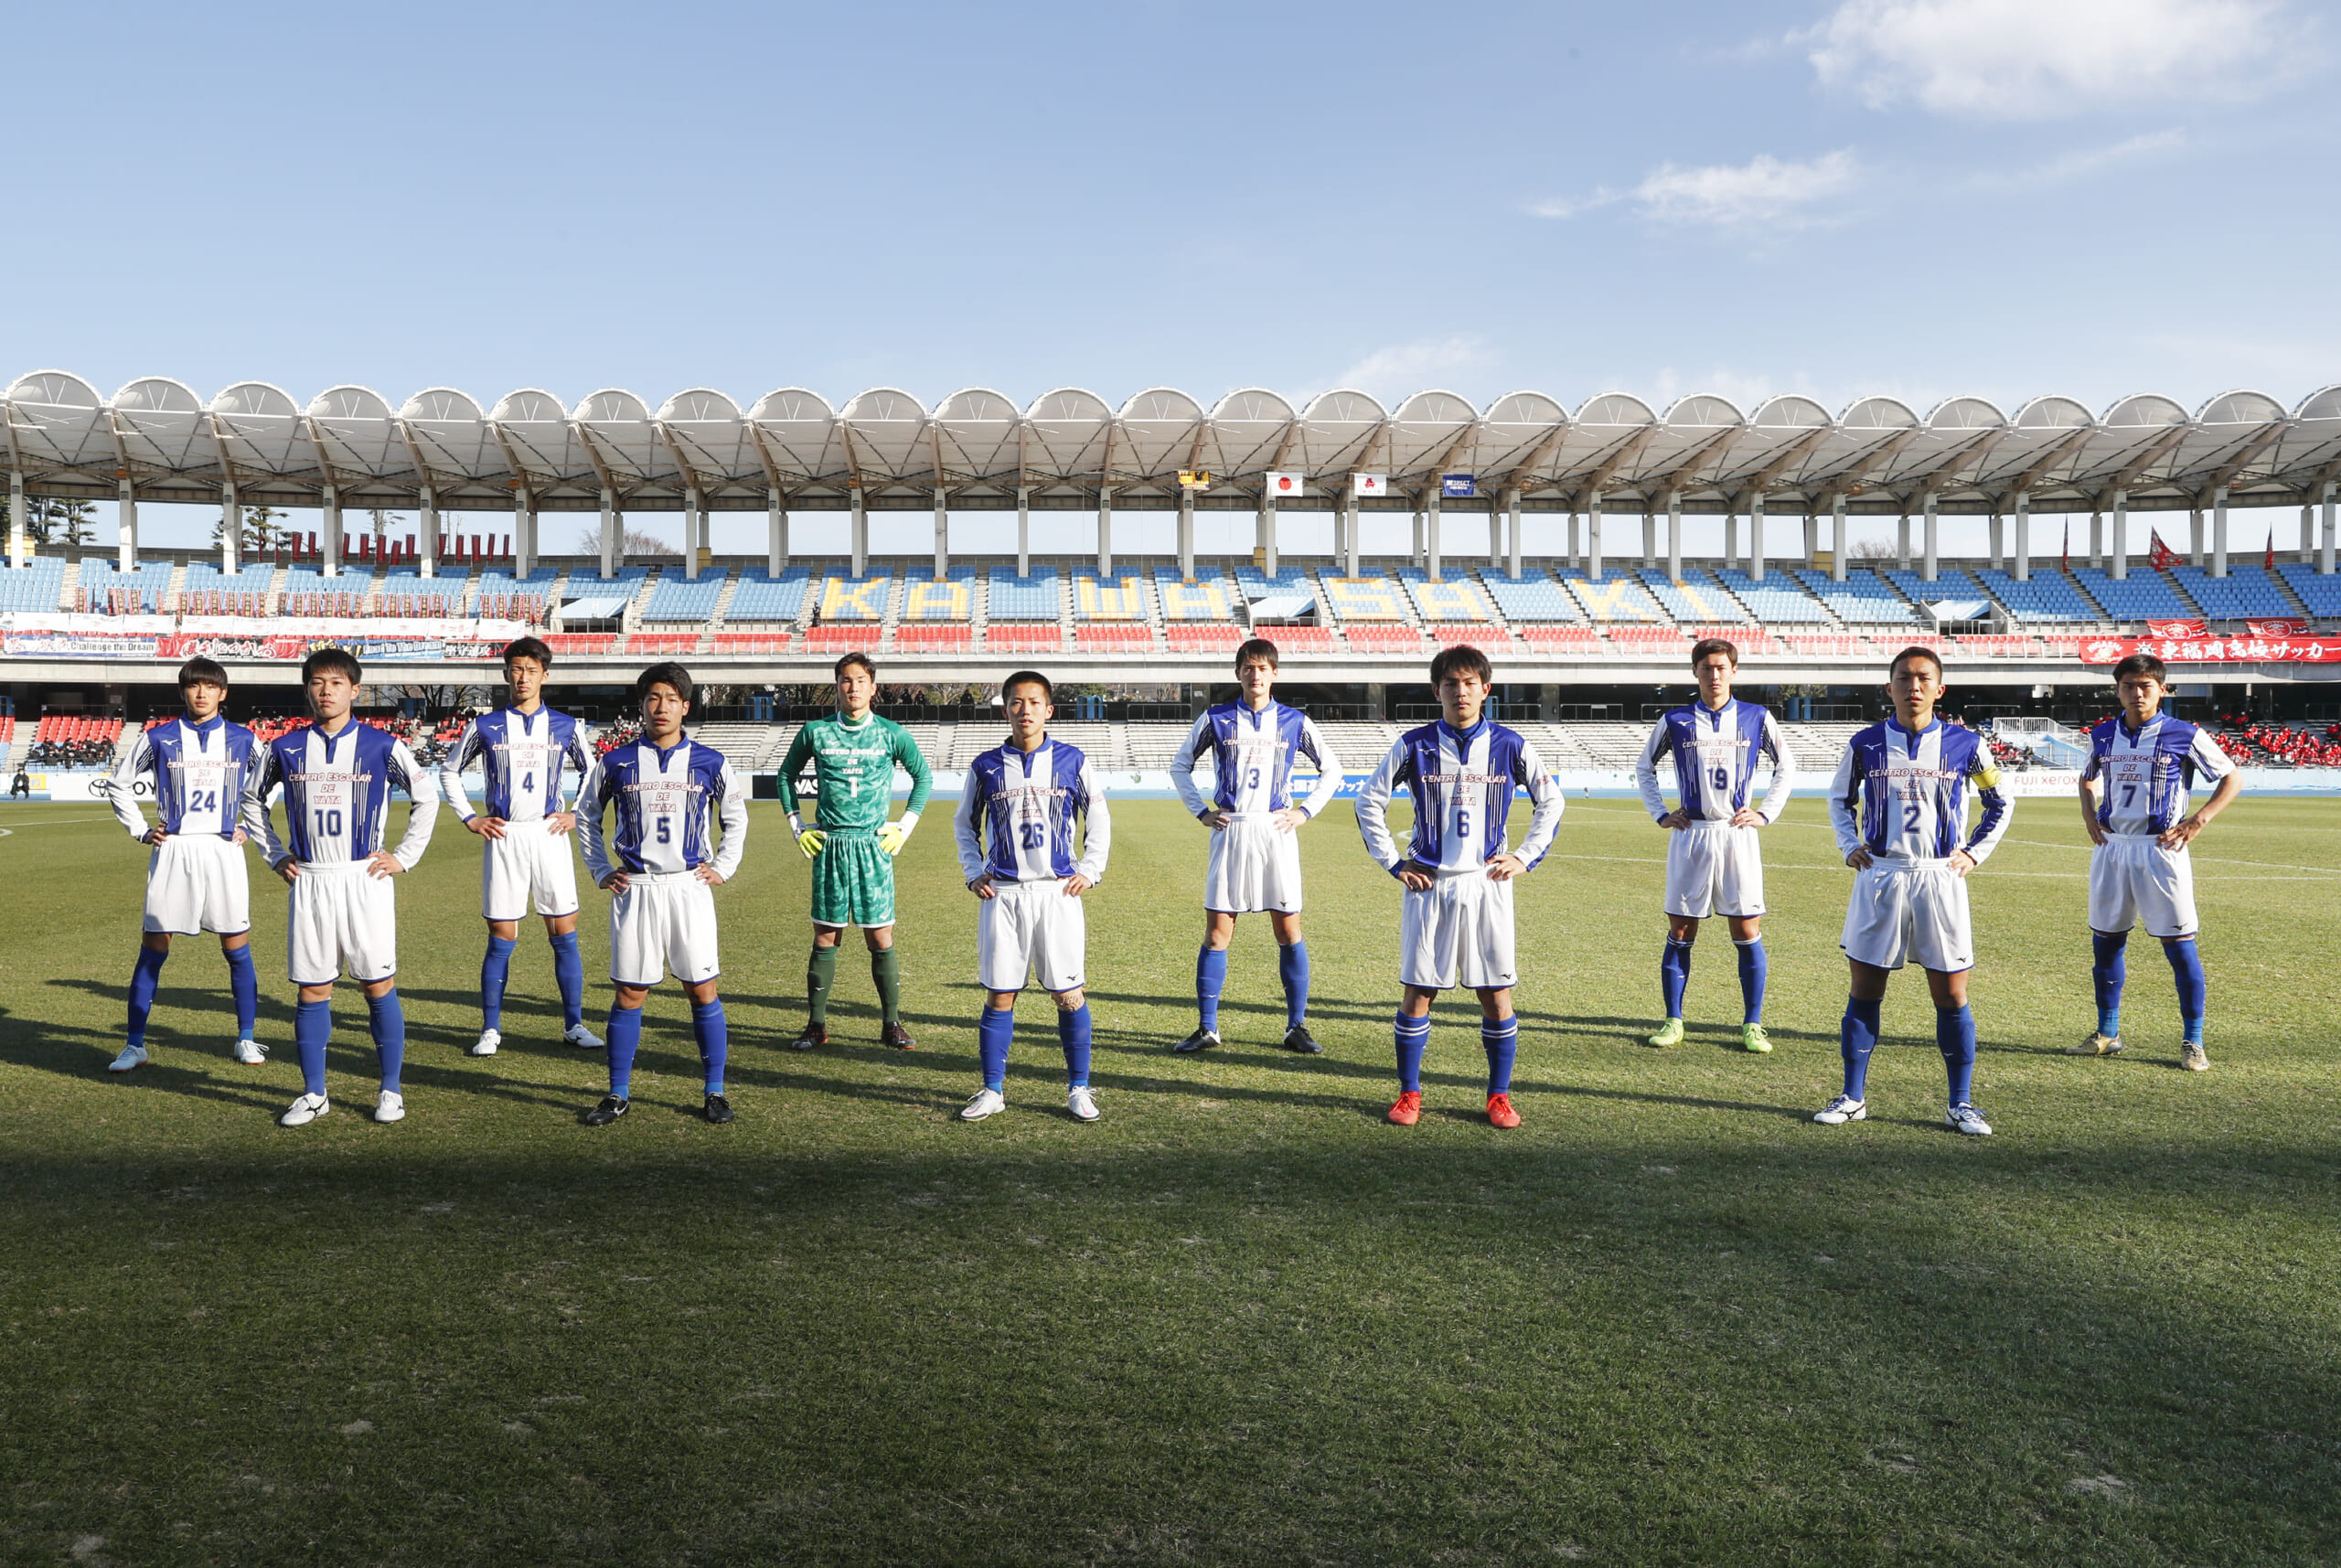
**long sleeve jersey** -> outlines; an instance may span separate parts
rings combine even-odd
[[[442,795],[462,821],[468,823],[476,814],[513,821],[537,821],[563,810],[563,774],[581,783],[593,760],[589,727],[570,716],[543,707],[531,716],[508,707],[477,716],[468,724],[439,769]],[[464,777],[465,769],[476,759],[482,764],[484,785],[480,813],[474,813]]]
[[[723,754],[686,736],[664,751],[647,739],[616,747],[599,757],[585,776],[575,806],[583,858],[596,885],[618,869],[638,874],[675,874],[707,864],[728,881],[743,859],[748,819],[747,793]],[[711,845],[711,822],[721,824],[721,841]],[[615,832],[605,837],[604,815],[615,815]]]
[[[1732,699],[1716,710],[1696,702],[1669,711],[1656,722],[1634,770],[1641,798],[1654,820],[1668,816],[1659,772],[1661,762],[1672,758],[1679,808],[1694,819],[1726,822],[1746,806],[1760,758],[1771,757],[1773,776],[1758,811],[1767,824],[1776,820],[1790,800],[1795,783],[1794,764],[1775,716],[1765,707]]]
[[[815,827],[826,831],[877,830],[888,820],[895,771],[898,766],[910,777],[912,786],[903,818],[906,827],[914,824],[925,806],[933,786],[930,768],[909,731],[901,724],[871,713],[856,723],[839,714],[807,722],[793,740],[780,769],[781,783],[793,814],[802,810],[798,780],[808,761],[815,770]]]
[[[383,848],[391,790],[405,789],[412,804],[406,832],[390,855],[410,870],[428,848],[439,803],[432,774],[419,764],[405,743],[385,731],[353,720],[332,736],[314,723],[293,730],[264,745],[243,797],[243,823],[273,868],[290,859],[305,865],[364,861]],[[270,792],[282,788],[287,826],[286,839],[278,839],[267,808]]]
[[[2100,826],[2112,833],[2137,834],[2165,832],[2186,814],[2189,795],[2198,775],[2215,783],[2232,771],[2234,765],[2207,733],[2193,723],[2159,714],[2133,732],[2120,716],[2106,720],[2090,731],[2090,753],[2082,769],[2082,778],[2102,780],[2097,815]]]
[[[232,837],[241,826],[242,799],[254,769],[258,743],[251,730],[216,718],[199,724],[183,718],[145,731],[134,738],[130,748],[105,784],[106,797],[117,819],[134,838],[144,839],[151,829],[139,805],[134,789],[140,776],[150,776],[162,830],[170,835]]]
[[[1532,804],[1531,820],[1515,855],[1532,871],[1550,848],[1566,803],[1532,744],[1515,731],[1485,718],[1469,731],[1456,731],[1442,719],[1403,734],[1360,792],[1355,804],[1357,822],[1368,853],[1393,876],[1409,860],[1446,876],[1476,872],[1505,850],[1506,827],[1515,786],[1526,789]],[[1386,816],[1391,795],[1403,784],[1416,801],[1413,836],[1402,851],[1388,830]]]
[[[1855,733],[1837,766],[1830,795],[1832,819],[1841,856],[1865,847],[1875,856],[1940,860],[1962,850],[1979,864],[1988,857],[2004,834],[2012,817],[2013,803],[1999,788],[1999,775],[1979,732],[1937,720],[1915,733],[1891,718]],[[1983,808],[1972,834],[1965,831],[1968,796],[1972,789]]]
[[[1110,820],[1103,788],[1084,753],[1078,748],[1045,738],[1029,753],[1008,742],[981,753],[968,769],[954,819],[954,835],[965,881],[989,875],[999,881],[1056,880],[1080,874],[1093,883],[1103,881],[1110,844]],[[1077,831],[1081,838],[1079,858],[1075,855]]]
[[[1334,799],[1343,776],[1316,722],[1300,710],[1272,700],[1257,712],[1240,701],[1214,706],[1199,717],[1172,761],[1171,783],[1192,816],[1214,808],[1238,816],[1272,815],[1297,805],[1312,819]],[[1304,758],[1317,765],[1319,780],[1305,799],[1296,802],[1291,788],[1296,765]],[[1193,778],[1193,768],[1207,752],[1213,760],[1216,782],[1208,807]]]

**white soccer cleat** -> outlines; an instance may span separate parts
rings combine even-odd
[[[399,1092],[384,1090],[379,1093],[373,1118],[378,1123],[389,1124],[402,1120],[405,1115],[402,1094]]]
[[[267,1060],[266,1049],[248,1037],[235,1042],[231,1051],[232,1058],[236,1062],[245,1065],[263,1065]]]
[[[127,1073],[149,1061],[149,1051],[142,1045],[126,1045],[109,1065],[107,1072],[113,1073]]]
[[[604,1049],[604,1041],[582,1022],[566,1029],[563,1037],[564,1043],[580,1049],[599,1050]]]
[[[1075,1120],[1085,1123],[1097,1121],[1100,1115],[1092,1092],[1087,1085],[1069,1087],[1067,1098],[1068,1111]]]
[[[1951,1129],[1965,1136],[1987,1136],[1993,1134],[1992,1126],[1972,1104],[1963,1103],[1949,1107],[1947,1114],[1947,1123]]]
[[[960,1120],[979,1121],[1003,1111],[1007,1107],[1002,1093],[986,1087],[981,1090],[967,1102],[959,1114]]]
[[[1836,1125],[1866,1118],[1865,1102],[1841,1093],[1812,1118],[1819,1125]]]
[[[295,1100],[279,1118],[280,1125],[290,1127],[304,1125],[327,1114],[330,1108],[327,1097],[324,1094],[313,1094],[305,1093]]]
[[[2184,1042],[2180,1065],[2183,1070],[2193,1072],[2207,1072],[2210,1065],[2204,1045],[2199,1042]]]
[[[497,1054],[501,1041],[500,1030],[493,1029],[487,1029],[483,1030],[474,1046],[469,1049],[469,1054],[475,1057],[489,1057]]]

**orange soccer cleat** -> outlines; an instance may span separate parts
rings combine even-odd
[[[1507,1093],[1496,1093],[1490,1095],[1487,1102],[1487,1113],[1491,1125],[1500,1128],[1512,1128],[1521,1125],[1521,1116],[1512,1104]]]
[[[1414,1090],[1403,1092],[1388,1111],[1387,1118],[1392,1124],[1407,1126],[1416,1125],[1421,1113],[1421,1092]]]

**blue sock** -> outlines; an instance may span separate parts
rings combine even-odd
[[[562,1008],[564,1030],[582,1025],[584,975],[578,933],[572,932],[551,936],[551,944],[554,957],[554,973]]]
[[[1429,1036],[1430,1025],[1428,1017],[1412,1018],[1401,1012],[1396,1017],[1395,1026],[1395,1049],[1402,1090],[1419,1093],[1421,1066]]]
[[[605,1027],[605,1046],[611,1094],[622,1099],[630,1098],[631,1070],[639,1047],[642,1025],[642,1009],[621,1008],[613,1002]]]
[[[231,996],[236,1014],[240,1040],[253,1039],[256,1024],[258,989],[257,974],[248,942],[242,946],[224,950],[224,956],[229,967]]]
[[[1865,999],[1849,996],[1841,1028],[1841,1052],[1844,1065],[1844,1094],[1857,1100],[1865,1099],[1865,1074],[1879,1035],[1882,999]]]
[[[724,1093],[725,1070],[728,1055],[728,1025],[722,1000],[718,998],[705,1003],[693,1003],[692,1008],[693,1031],[703,1064],[704,1092],[710,1094]]]
[[[1670,936],[1665,943],[1661,967],[1662,994],[1667,1019],[1679,1019],[1683,1015],[1684,999],[1689,976],[1693,946],[1691,941],[1681,941]]]
[[[484,1029],[500,1029],[500,1016],[508,977],[510,961],[517,945],[516,940],[490,935],[480,973],[480,997]]]
[[[1279,948],[1279,972],[1287,1002],[1288,1031],[1300,1027],[1306,1021],[1309,987],[1309,961],[1305,943],[1298,942]]]
[[[327,1047],[333,1028],[330,1000],[296,1001],[294,1022],[294,1041],[306,1094],[323,1095],[326,1092],[326,1066]]]
[[[1971,1104],[1972,1076],[1976,1052],[1976,1030],[1971,1009],[1963,1005],[1955,1008],[1937,1008],[1937,1042],[1947,1067],[1950,1104]]]
[[[1508,1093],[1516,1051],[1517,1017],[1508,1017],[1500,1021],[1482,1020],[1480,1032],[1489,1064],[1489,1094]]]
[[[1744,1023],[1759,1024],[1761,1020],[1768,972],[1768,957],[1760,937],[1743,942],[1735,942],[1737,951],[1739,977],[1743,994]]]
[[[157,951],[141,945],[129,987],[126,1042],[133,1046],[143,1046],[149,1017],[159,982],[159,974],[168,956],[167,951]]]
[[[1228,966],[1228,950],[1205,947],[1199,950],[1195,977],[1200,1028],[1215,1033],[1218,1026],[1218,1010]]]
[[[987,1005],[980,1014],[978,1028],[979,1058],[984,1086],[995,1092],[1004,1092],[1005,1074],[1014,1028],[1013,1009],[995,1009]]]
[[[2201,1045],[2207,1004],[2207,979],[2196,941],[2192,938],[2165,943],[2165,953],[2174,972],[2186,1042]]]
[[[2096,1031],[2110,1038],[2119,1038],[2122,997],[2126,976],[2125,953],[2128,932],[2108,933],[2092,932],[2094,960],[2091,974],[2099,1019]]]
[[[1058,1030],[1065,1059],[1070,1087],[1083,1087],[1088,1085],[1092,1050],[1092,1016],[1085,1001],[1077,1009],[1058,1012]]]
[[[380,996],[369,997],[369,1029],[377,1052],[380,1089],[393,1093],[400,1093],[405,1040],[405,1027],[400,996],[394,987]]]

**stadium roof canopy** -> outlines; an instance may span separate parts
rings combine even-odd
[[[1472,474],[1480,506],[1515,500],[1527,510],[1580,510],[1597,495],[1609,511],[1745,509],[1913,513],[1930,494],[1941,512],[2083,510],[2123,500],[2132,510],[2201,507],[2222,490],[2229,506],[2306,504],[2341,478],[2341,384],[2316,390],[2292,408],[2254,390],[2223,392],[2193,410],[2157,395],[2127,396],[2098,413],[2068,397],[2039,396],[2011,411],[1964,396],[1921,412],[1890,397],[1863,398],[1835,414],[1803,396],[1778,396],[1748,411],[1716,395],[1684,396],[1662,411],[1627,393],[1600,393],[1573,410],[1538,391],[1512,392],[1480,409],[1448,390],[1420,391],[1390,409],[1361,390],[1329,390],[1298,409],[1274,391],[1244,388],[1208,407],[1177,389],[1149,388],[1117,407],[1081,388],[1052,389],[1026,407],[985,388],[955,392],[931,410],[900,389],[872,389],[837,407],[802,387],[771,391],[744,411],[724,392],[693,388],[657,406],[618,388],[594,391],[572,410],[543,389],[513,391],[487,409],[459,389],[432,387],[397,405],[364,386],[334,386],[304,403],[267,382],[239,382],[207,400],[174,379],[144,377],[106,398],[77,375],[44,369],[6,388],[5,458],[12,481],[35,496],[116,496],[125,480],[141,500],[214,501],[230,483],[243,504],[373,507],[555,510],[850,509],[960,508],[1176,506],[1181,469],[1213,475],[1202,507],[1257,506],[1270,473],[1299,473],[1317,506],[1347,499],[1351,473],[1387,475],[1390,507],[1438,494],[1442,475]]]

